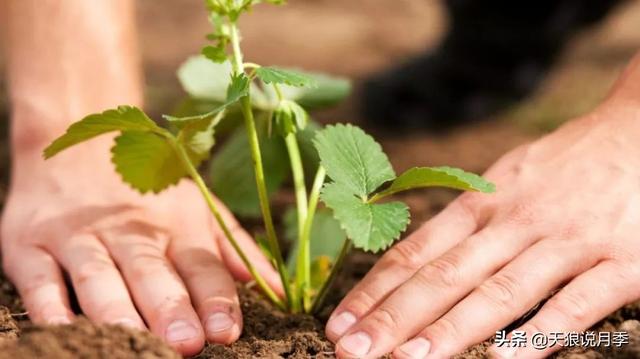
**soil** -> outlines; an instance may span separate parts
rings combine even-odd
[[[0,359],[29,358],[114,358],[118,359],[133,358],[180,358],[177,354],[160,339],[148,333],[117,326],[97,326],[82,318],[72,325],[40,327],[32,325],[23,314],[20,301],[10,283],[1,278],[0,287],[6,289],[0,292],[0,303],[11,303],[15,311],[0,305]],[[244,286],[238,286],[244,318],[244,329],[240,340],[229,346],[208,344],[196,358],[201,359],[217,358],[224,359],[276,358],[298,359],[311,358],[325,359],[334,358],[333,345],[325,338],[322,324],[337,302],[368,270],[376,262],[377,256],[356,252],[351,255],[329,300],[331,304],[316,318],[304,314],[290,315],[280,312],[266,301],[256,292]],[[630,344],[619,348],[599,348],[591,349],[575,348],[558,353],[553,357],[559,359],[601,359],[608,358],[623,359],[640,358],[640,301],[620,309],[590,329],[594,331],[624,331],[630,334]],[[466,359],[487,358],[486,349],[492,344],[490,340],[470,348],[454,359]]]
[[[640,18],[640,2],[629,2],[598,27],[579,36],[569,47],[554,70],[531,98],[493,118],[449,133],[436,135],[416,132],[399,136],[388,133],[376,133],[396,169],[400,171],[415,165],[453,165],[480,173],[505,152],[558,126],[561,122],[590,110],[602,99],[628,59],[640,46],[640,32],[636,31]],[[289,65],[350,76],[358,81],[373,73],[436,45],[447,25],[440,1],[384,0],[296,0],[283,9],[265,8],[254,12],[243,24],[247,57],[259,63]],[[69,326],[38,327],[31,324],[13,287],[0,272],[0,358],[174,358],[179,357],[159,339],[149,334],[112,326],[96,326],[83,319]],[[187,56],[198,52],[208,25],[201,10],[202,0],[166,1],[138,0],[142,52],[147,78],[147,109],[153,114],[170,111],[182,93],[175,80],[174,71]],[[245,320],[242,338],[231,346],[208,345],[198,358],[333,358],[333,348],[323,334],[323,323],[333,307],[329,306],[317,319],[303,315],[287,316],[277,311],[250,290],[243,288],[240,292]],[[617,350],[602,348],[595,350],[574,349],[561,352],[555,357],[565,359],[640,358],[640,303],[635,303],[619,310],[594,326],[593,331],[629,331],[631,344]],[[412,230],[435,214],[456,196],[454,192],[438,190],[404,196],[412,211]],[[356,252],[349,259],[329,301],[333,306],[359,280],[376,261],[377,257]],[[0,205],[4,202],[9,171],[8,148],[6,138],[7,111],[5,97],[0,91]],[[359,121],[353,99],[336,110],[317,114],[320,121]],[[469,349],[455,358],[469,359],[486,357],[489,341]],[[264,41],[265,37],[279,42]],[[336,57],[350,61],[335,61]]]
[[[175,359],[181,357],[159,339],[147,332],[136,331],[119,326],[95,326],[85,319],[80,319],[71,325],[43,327],[31,326],[24,328],[20,333],[19,339],[10,341],[6,339],[0,341],[0,359],[27,358],[57,358],[61,359],[84,358],[110,358],[119,359],[136,358],[153,359],[157,358],[168,359]],[[9,321],[12,328],[17,328],[16,324],[10,316],[3,316],[2,321]],[[17,336],[16,331],[12,335]]]
[[[333,358],[333,347],[323,334],[322,324],[312,316],[300,314],[296,315],[288,315],[276,310],[259,296],[256,292],[245,289],[240,291],[241,295],[243,316],[245,324],[241,340],[229,346],[215,345],[208,345],[197,358],[282,358]]]

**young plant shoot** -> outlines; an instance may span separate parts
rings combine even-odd
[[[73,124],[43,152],[47,159],[72,146],[108,132],[120,132],[113,143],[111,159],[122,180],[141,193],[159,193],[188,176],[195,182],[216,221],[266,297],[281,309],[296,312],[314,312],[320,309],[347,253],[353,248],[376,253],[387,248],[398,239],[409,223],[409,209],[404,203],[386,200],[391,195],[411,189],[438,186],[467,191],[494,192],[494,185],[479,176],[449,167],[413,168],[397,176],[380,145],[360,128],[347,124],[330,125],[323,129],[310,119],[307,110],[334,104],[349,94],[349,83],[343,79],[244,62],[237,19],[261,0],[205,0],[213,30],[206,38],[212,43],[204,47],[200,56],[189,59],[177,73],[190,98],[179,116],[164,116],[166,126],[160,126],[138,108],[125,106],[90,115]],[[241,122],[242,132],[234,131],[211,161],[212,189],[237,215],[261,214],[266,235],[256,237],[259,245],[278,271],[285,290],[285,297],[281,298],[270,288],[240,247],[221,215],[212,194],[197,168],[210,157],[216,131],[228,132]],[[270,194],[277,190],[289,175],[292,179],[296,209],[284,216],[286,238],[291,241],[290,256],[285,262],[270,203]],[[267,0],[272,4],[283,4],[283,0]],[[251,188],[242,187],[252,182]]]

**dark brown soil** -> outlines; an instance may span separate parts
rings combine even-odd
[[[5,307],[0,307],[0,346],[4,343],[9,342],[18,338],[19,330],[18,326],[16,322],[12,316],[9,310]]]
[[[82,318],[72,325],[45,327],[32,326],[22,312],[11,311],[0,305],[0,359],[29,358],[179,358],[177,354],[159,339],[148,333],[115,326],[95,326]],[[307,315],[286,315],[275,309],[257,293],[244,287],[239,287],[244,318],[244,330],[240,340],[230,346],[208,345],[196,358],[200,359],[217,358],[227,359],[274,358],[300,359],[305,358],[335,358],[332,344],[324,337],[323,322],[333,308],[329,307],[319,316],[320,320]],[[573,349],[563,351],[553,357],[559,359],[601,359],[608,358],[623,359],[640,358],[640,301],[620,309],[593,327],[593,331],[624,331],[630,333],[630,344],[619,348]],[[349,259],[330,301],[335,304],[367,271],[375,262],[376,256],[356,252]],[[21,311],[21,304],[10,284],[0,277],[0,303],[12,303],[17,310]],[[486,351],[492,341],[488,340],[458,355],[454,359],[472,359],[488,357]]]
[[[333,358],[333,347],[323,334],[322,323],[311,316],[302,314],[294,315],[288,315],[276,310],[259,296],[256,292],[244,289],[240,291],[241,295],[243,315],[245,323],[244,329],[241,339],[230,346],[214,345],[208,345],[205,349],[197,358],[289,358],[294,359],[311,358]]]
[[[94,326],[85,319],[79,319],[72,325],[45,327],[25,327],[17,340],[0,340],[0,359],[29,358],[111,358],[118,359],[141,358],[150,359],[160,358],[167,359],[181,357],[159,339],[146,332],[137,331],[117,326]],[[17,326],[10,316],[3,319],[10,319],[13,330],[13,336],[17,338]]]

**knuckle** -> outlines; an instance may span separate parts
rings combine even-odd
[[[549,332],[549,328],[548,328],[534,318],[530,321],[526,323],[519,328],[518,331],[522,331],[529,334],[540,333],[547,333]]]
[[[463,214],[473,219],[477,222],[477,209],[479,206],[479,197],[475,193],[471,192],[465,192],[459,196],[457,200],[454,202],[459,208]]]
[[[71,274],[73,281],[80,285],[88,281],[104,275],[114,270],[113,263],[105,260],[89,260],[79,265]]]
[[[159,317],[172,317],[177,312],[185,312],[185,308],[191,308],[191,303],[190,298],[186,292],[184,293],[178,293],[167,296],[154,307],[153,310]]]
[[[499,273],[482,284],[478,289],[480,294],[495,304],[501,309],[507,310],[511,309],[516,301],[517,293],[519,293],[520,287],[516,278],[509,274],[505,273]]]
[[[402,241],[392,248],[385,256],[387,261],[389,261],[395,266],[399,266],[411,271],[414,271],[423,265],[422,244],[414,239],[409,238]]]
[[[437,338],[439,342],[447,342],[447,339],[455,339],[462,338],[462,331],[460,331],[460,325],[453,319],[448,316],[444,316],[438,320],[425,330],[428,337],[433,338]]]
[[[566,219],[564,225],[561,226],[558,234],[560,238],[570,240],[575,239],[579,239],[582,243],[586,239],[588,239],[592,236],[587,236],[587,231],[586,226],[589,221],[578,220],[574,219]]]
[[[418,279],[424,282],[431,283],[436,283],[444,287],[452,287],[456,286],[461,282],[460,267],[460,260],[455,256],[451,254],[447,254],[432,262],[423,268],[418,274]]]
[[[562,315],[559,317],[564,317],[567,323],[584,323],[590,311],[588,301],[582,294],[570,292],[563,293],[560,293],[551,299],[548,304],[556,312]]]
[[[18,288],[22,297],[30,297],[45,286],[51,283],[50,279],[48,275],[43,273],[39,273],[41,274],[37,274],[30,278],[30,280],[21,287]]]
[[[382,307],[377,309],[368,316],[367,320],[365,325],[366,325],[376,332],[393,333],[397,332],[397,330],[402,329],[402,317],[401,313],[397,310],[393,308],[389,307]]]
[[[218,273],[221,262],[213,254],[201,250],[199,251],[190,250],[190,251],[174,256],[170,256],[172,262],[177,264],[182,274],[187,277],[197,277],[203,275]]]
[[[374,307],[377,302],[377,300],[365,289],[355,291],[345,300],[344,309],[358,316],[371,310],[369,309]]]
[[[130,258],[129,268],[129,272],[133,280],[140,280],[154,275],[164,268],[166,268],[166,263],[163,257],[159,255],[145,254],[137,254]]]
[[[630,284],[637,283],[640,278],[640,262],[635,259],[628,259],[628,261],[612,262],[613,268],[617,269],[612,272],[612,277],[609,282],[614,286],[619,285],[625,285]]]
[[[504,221],[505,223],[517,226],[528,226],[534,224],[536,221],[536,216],[535,211],[530,204],[526,203],[518,203],[511,208],[505,215]]]

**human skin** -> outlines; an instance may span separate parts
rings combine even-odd
[[[339,358],[374,358],[391,351],[395,358],[448,358],[474,344],[485,340],[523,315],[542,300],[553,294],[536,315],[516,330],[525,331],[529,340],[533,333],[584,331],[617,308],[640,298],[640,141],[640,56],[636,56],[607,99],[593,112],[572,121],[546,137],[511,151],[488,170],[485,177],[497,184],[497,194],[464,193],[443,211],[385,254],[368,274],[335,309],[326,327],[327,337],[336,344]],[[494,357],[543,358],[560,348],[534,350],[530,341],[526,348],[491,347]]]
[[[142,105],[141,79],[135,31],[133,0],[0,0],[0,14],[4,14],[10,92],[12,165],[11,184],[1,223],[2,267],[17,288],[34,323],[69,323],[74,317],[69,304],[69,289],[65,283],[66,276],[74,290],[84,315],[96,323],[113,323],[148,329],[163,338],[184,355],[200,352],[206,340],[219,343],[230,343],[239,337],[243,321],[233,278],[248,281],[250,275],[213,220],[201,195],[193,183],[186,180],[159,195],[141,195],[122,183],[109,160],[112,136],[106,136],[70,149],[45,162],[41,151],[73,122],[87,115],[123,104]],[[278,276],[245,231],[241,229],[225,208],[223,213],[241,245],[271,285],[282,293]]]

